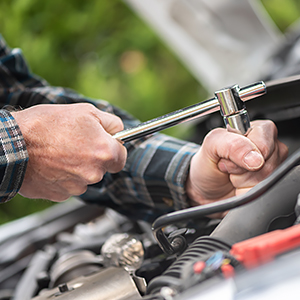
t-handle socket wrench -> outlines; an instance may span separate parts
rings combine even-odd
[[[266,87],[264,82],[261,81],[241,88],[237,85],[222,89],[215,93],[215,97],[199,103],[178,110],[142,123],[132,128],[126,129],[115,134],[113,137],[123,142],[127,142],[162,130],[184,122],[190,120],[209,114],[218,110],[221,110],[221,114],[223,117],[227,129],[243,134],[247,133],[250,127],[250,121],[244,102],[262,95],[266,93]]]

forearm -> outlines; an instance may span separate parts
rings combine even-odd
[[[84,198],[88,201],[92,201],[91,191],[96,189],[96,200],[102,203],[106,201],[112,205],[134,204],[135,208],[139,204],[147,210],[157,210],[158,213],[187,207],[186,195],[184,187],[191,157],[198,149],[197,145],[177,140],[167,136],[158,134],[150,138],[145,138],[125,144],[128,152],[128,159],[124,170],[114,175],[108,173],[100,183],[90,188]],[[125,128],[136,126],[140,122],[133,118],[125,112],[102,100],[94,100],[86,98],[69,89],[48,86],[47,82],[32,74],[20,52],[5,48],[2,42],[2,57],[0,53],[2,64],[2,70],[9,80],[0,80],[0,103],[25,108],[40,104],[66,104],[88,102],[93,104],[103,111],[115,114],[121,118]]]

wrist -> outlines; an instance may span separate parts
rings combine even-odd
[[[193,185],[192,181],[190,179],[190,175],[188,175],[186,182],[185,189],[186,187],[186,192],[188,200],[189,205],[191,206],[195,206],[202,205],[205,203],[205,199],[204,199]]]

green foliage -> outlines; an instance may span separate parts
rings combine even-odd
[[[296,21],[299,19],[300,15],[300,4],[299,0],[262,0],[262,2],[265,7],[268,11],[269,14],[274,21],[277,26],[283,32]]]
[[[55,85],[70,87],[89,97],[105,99],[125,109],[142,120],[146,120],[196,102],[205,98],[205,93],[198,82],[190,75],[158,39],[156,35],[120,0],[100,1],[64,1],[54,0],[50,1],[28,0],[2,0],[0,15],[0,26],[7,42],[13,47],[21,47],[34,73],[44,77],[50,84]]]
[[[0,224],[6,223],[7,222],[24,216],[33,213],[37,211],[40,211],[54,205],[54,203],[47,200],[33,199],[28,199],[23,197],[19,195],[17,195],[14,199],[6,203],[0,205]]]

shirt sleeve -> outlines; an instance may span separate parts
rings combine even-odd
[[[188,200],[185,193],[185,183],[191,158],[199,148],[197,144],[190,143],[161,134],[155,134],[149,137],[136,140],[125,144],[128,152],[128,158],[125,168],[117,174],[106,174],[101,182],[88,188],[87,192],[81,197],[88,202],[98,203],[102,205],[109,206],[131,217],[151,221],[163,213],[188,207]],[[25,108],[38,104],[63,104],[83,102],[88,102],[94,104],[100,109],[117,115],[122,119],[125,128],[130,128],[140,123],[127,113],[103,100],[89,99],[69,89],[49,86],[47,82],[31,73],[25,61],[20,49],[9,49],[0,37],[0,102],[1,106],[8,105]]]
[[[11,199],[17,193],[20,188],[25,172],[28,159],[28,155],[23,137],[18,126],[16,122],[9,112],[4,110],[0,110],[0,183],[0,202],[5,202]]]
[[[153,222],[156,218],[165,213],[189,207],[189,202],[185,190],[185,184],[189,168],[190,160],[199,148],[196,144],[186,142],[161,134],[157,134],[143,141],[137,141],[135,145],[127,145],[128,150],[128,157],[127,162],[123,170],[116,174],[107,173],[101,182],[90,187],[86,193],[81,197],[87,201],[97,203],[110,207],[134,219],[142,219],[148,222]]]

